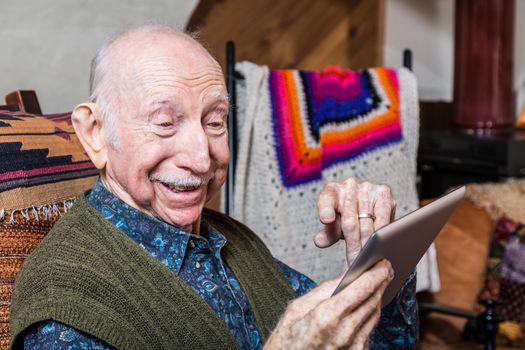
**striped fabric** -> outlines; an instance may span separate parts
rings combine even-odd
[[[340,162],[352,160],[362,154],[391,143],[400,142],[402,138],[402,132],[399,109],[399,87],[396,70],[386,68],[375,68],[359,72],[330,67],[321,72],[315,72],[291,70],[271,70],[269,78],[272,108],[273,133],[282,182],[285,186],[291,187],[322,178],[322,170]],[[298,91],[305,92],[299,95]]]
[[[7,349],[10,341],[9,322],[10,299],[15,278],[25,258],[34,250],[54,224],[72,203],[74,198],[83,191],[91,188],[98,174],[97,170],[86,155],[72,127],[69,113],[43,116],[39,116],[16,112],[0,111],[0,349]]]
[[[86,184],[91,185],[98,172],[85,153],[72,127],[69,114],[61,114],[46,116],[38,116],[19,113],[7,113],[3,111],[0,114],[0,210],[18,210],[40,206],[76,197],[82,188],[86,188]]]

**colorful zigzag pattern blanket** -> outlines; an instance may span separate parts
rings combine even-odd
[[[388,68],[378,68],[372,71],[356,72],[332,67],[322,72],[314,72],[287,70],[274,70],[270,72],[269,81],[272,109],[273,133],[282,183],[288,187],[321,179],[323,170],[341,161],[349,161],[376,148],[402,141],[402,135],[398,96],[399,86],[396,71]],[[382,97],[374,85],[373,74],[385,92]]]
[[[244,61],[236,67],[246,78],[238,83],[238,146],[234,198],[234,216],[255,230],[269,247],[275,256],[318,281],[335,277],[341,273],[345,265],[344,244],[321,250],[315,247],[311,239],[321,228],[316,209],[317,197],[326,181],[339,181],[351,177],[390,185],[398,202],[397,215],[403,215],[419,207],[415,185],[417,148],[419,123],[416,84],[413,74],[405,69],[374,68],[358,72],[331,67],[323,71],[273,70]],[[438,290],[439,282],[434,256],[427,254],[418,268],[418,289]]]

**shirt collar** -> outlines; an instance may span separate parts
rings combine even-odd
[[[201,251],[210,248],[214,255],[220,255],[220,251],[226,242],[225,237],[204,221],[201,222],[201,236],[194,235],[162,221],[130,206],[106,189],[100,178],[87,196],[87,201],[105,218],[170,269],[179,274],[182,265],[189,245],[191,250]]]

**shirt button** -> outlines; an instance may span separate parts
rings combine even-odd
[[[195,248],[195,243],[192,239],[189,243],[189,244],[191,248]]]
[[[196,268],[200,268],[201,264],[198,262],[195,263]]]

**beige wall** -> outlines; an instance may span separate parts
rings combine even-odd
[[[420,98],[424,100],[437,100],[452,101],[453,91],[454,13],[455,4],[454,0],[386,0],[386,14],[384,59],[385,65],[397,66],[401,65],[401,52],[406,46],[414,51],[414,70],[418,78]],[[525,83],[525,0],[516,0],[515,40],[514,87],[516,93]]]
[[[154,21],[162,23],[185,25],[199,0],[152,0],[148,1],[126,0],[54,0],[20,1],[0,0],[0,12],[2,16],[2,27],[0,31],[0,40],[3,49],[0,58],[0,99],[10,91],[18,89],[36,89],[43,111],[48,113],[72,110],[73,106],[87,98],[89,62],[99,45],[110,35],[126,28]],[[454,0],[386,0],[384,64],[391,66],[400,66],[402,49],[409,46],[414,52],[414,68],[419,80],[419,91],[422,99],[451,101],[452,97],[453,63]],[[516,0],[516,22],[514,84],[520,107],[525,101],[525,0]]]
[[[3,96],[12,90],[21,89],[36,89],[44,113],[70,111],[77,103],[85,101],[88,95],[89,62],[102,42],[111,35],[130,27],[154,22],[158,23],[184,26],[199,0],[151,0],[147,1],[131,0],[50,0],[22,1],[0,0],[1,25],[0,38],[2,45],[2,54],[0,58],[0,102],[3,102]]]
[[[402,64],[402,50],[409,47],[413,52],[414,58],[413,67],[418,79],[419,93],[421,99],[428,100],[452,100],[453,58],[454,10],[454,0],[386,0],[384,65],[398,67]]]

